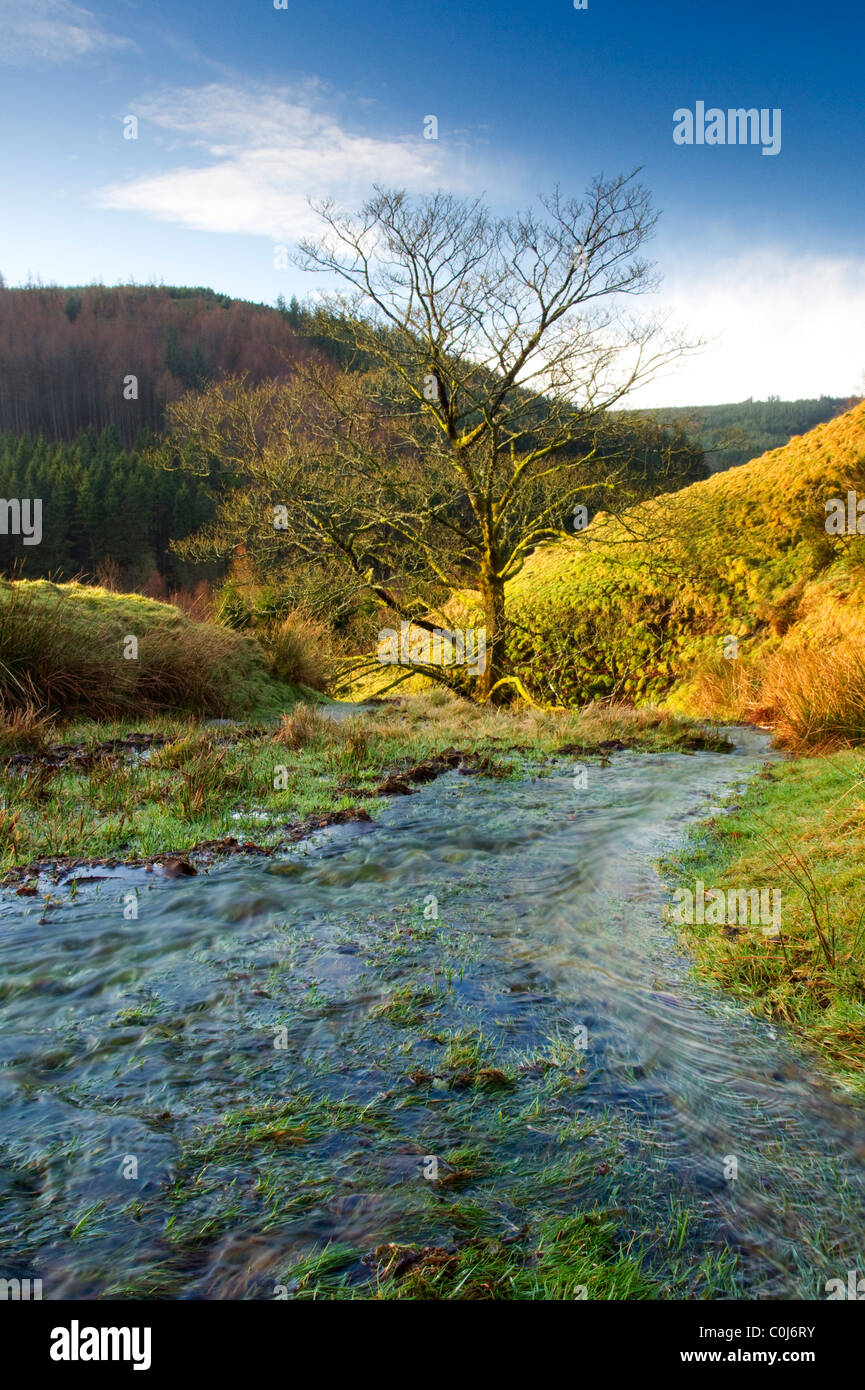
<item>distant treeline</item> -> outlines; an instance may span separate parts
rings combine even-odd
[[[140,588],[155,571],[174,586],[189,578],[169,549],[171,540],[186,537],[213,516],[213,500],[207,480],[157,467],[147,456],[148,437],[143,436],[133,448],[123,449],[113,429],[100,432],[90,429],[70,443],[34,439],[8,434],[0,436],[0,498],[41,499],[42,542],[26,546],[21,537],[0,534],[0,570],[26,577],[70,578],[80,574],[95,578],[107,567]]]
[[[112,428],[123,445],[130,447],[142,431],[161,431],[166,403],[224,373],[247,372],[253,382],[289,372],[292,363],[322,349],[322,341],[315,335],[311,316],[297,304],[275,308],[232,299],[209,290],[144,286],[61,288],[40,286],[12,289],[0,286],[0,432],[41,436],[53,440],[72,440],[85,428]]]
[[[794,436],[806,433],[819,424],[834,418],[857,403],[858,397],[837,398],[824,395],[819,398],[785,401],[772,397],[765,401],[746,400],[740,403],[698,407],[668,408],[647,412],[660,420],[678,425],[702,446],[708,467],[715,472],[746,462],[770,450],[782,447]]]
[[[323,313],[280,298],[275,307],[238,300],[206,288],[143,286],[32,287],[9,289],[0,282],[0,431],[70,441],[89,428],[112,428],[124,447],[131,447],[142,431],[159,432],[163,428],[165,406],[191,388],[201,387],[224,373],[246,372],[252,382],[287,374],[295,362],[316,354],[344,360],[346,353],[322,327]],[[857,398],[823,398],[790,402],[774,399],[716,406],[669,408],[648,413],[683,430],[703,449],[709,469],[716,471],[744,462],[849,409]]]

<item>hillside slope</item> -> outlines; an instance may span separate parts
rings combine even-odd
[[[308,315],[298,308],[281,309],[234,299],[211,290],[132,285],[111,287],[95,285],[76,288],[44,287],[0,288],[0,432],[43,436],[51,440],[71,440],[82,430],[113,428],[124,445],[131,445],[142,431],[159,431],[166,405],[184,392],[224,373],[245,371],[253,382],[284,373],[293,363],[321,349],[322,341],[313,335]]]
[[[698,440],[703,449],[710,472],[715,472],[747,462],[760,454],[783,447],[796,435],[803,434],[858,404],[857,397],[824,397],[784,401],[774,398],[708,406],[658,408],[648,412],[654,418],[677,425]]]
[[[171,604],[75,583],[0,580],[0,725],[17,729],[16,711],[30,719],[41,713],[103,717],[128,713],[140,718],[149,710],[187,711],[195,715],[273,717],[295,705],[299,691],[270,674],[262,648],[252,639],[217,624],[193,621]]]
[[[853,489],[865,497],[865,402],[861,405],[743,466],[637,507],[620,520],[599,516],[581,537],[536,551],[508,589],[511,653],[527,686],[543,699],[566,703],[613,695],[635,699],[673,697],[674,702],[771,718],[771,676],[807,650],[812,664],[840,644],[847,660],[861,651],[865,605],[865,538],[826,534],[826,502]]]

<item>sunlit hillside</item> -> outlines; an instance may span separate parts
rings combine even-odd
[[[840,665],[860,662],[865,592],[865,542],[856,536],[826,534],[827,501],[853,490],[865,497],[865,403],[743,466],[645,504],[617,519],[601,516],[571,542],[546,547],[533,555],[509,587],[509,615],[513,622],[512,649],[526,684],[540,698],[566,704],[595,696],[667,697],[723,712],[782,719],[792,711],[779,708],[781,669],[787,685],[821,669],[819,685],[837,684]],[[833,716],[823,732],[832,737]]]

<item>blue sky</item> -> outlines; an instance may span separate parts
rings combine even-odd
[[[282,10],[271,0],[117,0],[79,5],[66,0],[0,0],[0,149],[4,209],[0,231],[0,268],[9,283],[149,280],[198,285],[270,303],[280,294],[308,295],[317,282],[293,269],[277,270],[273,249],[312,229],[307,197],[328,194],[349,205],[362,201],[374,181],[425,191],[483,192],[502,211],[525,204],[554,185],[578,193],[593,175],[643,167],[642,176],[663,213],[652,253],[665,280],[656,303],[711,346],[644,391],[635,404],[691,404],[775,395],[844,394],[862,386],[865,369],[865,80],[861,74],[865,18],[860,0],[817,6],[807,2],[592,0],[578,11],[571,0],[392,0],[289,0]],[[759,145],[676,145],[673,112],[697,104],[781,110],[781,152],[766,156]],[[437,116],[438,140],[424,140],[424,117]],[[123,139],[125,116],[138,119],[138,139]]]

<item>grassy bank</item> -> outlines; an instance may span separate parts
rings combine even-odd
[[[100,718],[161,710],[211,716],[274,717],[297,702],[298,690],[275,676],[259,643],[218,624],[193,621],[175,607],[133,594],[119,594],[83,584],[0,580],[0,707],[8,746],[10,721],[21,736],[30,728],[35,736],[47,716],[80,714]]]
[[[707,726],[650,710],[602,709],[554,713],[484,710],[443,691],[388,703],[340,723],[317,716],[307,704],[268,726],[209,727],[171,715],[139,723],[71,723],[58,730],[63,742],[46,739],[30,754],[8,750],[0,765],[0,870],[63,857],[134,859],[189,851],[199,844],[228,837],[272,847],[305,817],[372,805],[380,795],[404,791],[441,769],[423,768],[405,782],[405,772],[455,749],[472,760],[472,769],[493,776],[519,775],[521,753],[541,760],[565,749],[602,754],[614,745],[654,750],[723,746],[724,738]],[[155,735],[148,743],[128,742],[131,731]]]
[[[718,984],[744,998],[763,1016],[788,1024],[802,1040],[818,1050],[824,1062],[850,1086],[865,1092],[862,1060],[865,1049],[865,909],[862,866],[865,861],[865,751],[848,749],[829,756],[806,758],[767,768],[738,795],[730,811],[699,827],[682,853],[664,867],[678,886],[693,888],[696,880],[722,889],[772,887],[782,891],[781,931],[777,937],[766,937],[759,925],[744,927],[697,925],[681,928],[684,942],[694,954],[700,970]]]

